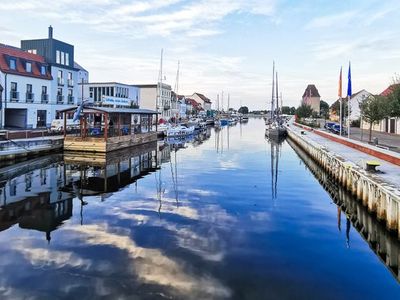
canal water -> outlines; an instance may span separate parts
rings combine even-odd
[[[356,201],[336,184],[295,145],[288,141],[270,143],[264,137],[263,119],[251,119],[248,123],[206,132],[185,141],[173,140],[151,144],[131,151],[118,151],[107,157],[79,154],[57,154],[2,168],[0,174],[0,299],[400,299],[399,270],[399,242]]]

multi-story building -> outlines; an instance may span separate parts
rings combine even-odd
[[[0,120],[0,127],[23,128],[33,128],[49,126],[53,117],[52,112],[52,103],[49,96],[52,84],[52,78],[49,65],[42,56],[32,53],[25,52],[18,48],[6,45],[0,44],[0,85],[4,87],[1,109]]]
[[[198,103],[200,103],[201,107],[203,108],[205,112],[211,112],[211,104],[212,104],[211,100],[202,94],[198,93],[194,93],[191,95],[186,97],[193,99]]]
[[[350,120],[352,121],[360,119],[361,114],[360,109],[360,104],[372,94],[370,93],[364,89],[352,95],[350,99]]]
[[[305,90],[305,91],[302,97],[302,103],[309,105],[312,109],[313,111],[319,114],[320,112],[320,95],[315,85],[313,84],[309,84]]]
[[[163,83],[156,84],[134,85],[140,89],[139,96],[141,102],[140,105],[141,108],[155,110],[161,113],[161,117],[168,120],[172,117],[171,104],[171,86],[167,84]]]
[[[138,108],[140,104],[140,97],[139,88],[135,86],[116,82],[106,82],[102,83],[98,82],[99,83],[84,83],[83,88],[80,88],[78,93],[80,100],[82,97],[82,90],[83,92],[83,99],[88,100],[95,105],[99,106],[120,107],[127,107]],[[82,87],[81,82],[78,86]]]
[[[25,40],[21,41],[21,49],[30,53],[39,55],[44,57],[46,63],[49,65],[52,78],[50,90],[49,94],[50,94],[49,104],[51,104],[52,109],[50,115],[51,116],[50,121],[55,117],[55,111],[79,103],[77,98],[79,90],[78,81],[86,77],[88,80],[88,72],[81,67],[75,67],[74,56],[74,46],[70,44],[63,42],[53,38],[53,29],[50,25],[48,32],[48,37],[44,39]]]

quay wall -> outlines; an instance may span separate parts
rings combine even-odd
[[[396,231],[399,239],[400,237],[400,191],[394,186],[382,180],[358,166],[353,162],[346,160],[336,153],[331,152],[321,145],[292,130],[287,127],[288,137],[300,147],[330,175],[336,180],[337,184],[341,185],[352,194],[367,208],[369,212],[373,213],[379,221],[385,222],[387,228],[392,231]]]
[[[385,149],[379,148],[375,146],[368,145],[364,143],[354,140],[350,140],[346,138],[327,132],[309,127],[298,123],[294,123],[294,125],[321,136],[333,141],[344,145],[363,152],[389,162],[400,166],[400,154],[389,151]]]

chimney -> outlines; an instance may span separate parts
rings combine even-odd
[[[51,39],[53,38],[53,29],[51,25],[50,25],[48,29],[48,38]]]

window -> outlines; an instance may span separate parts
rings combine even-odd
[[[62,95],[62,88],[58,88],[57,90],[57,94],[58,96]]]
[[[46,67],[45,66],[41,66],[41,75],[46,75]]]
[[[37,54],[37,50],[35,49],[30,49],[26,51],[33,54]]]
[[[65,53],[65,63],[68,67],[69,65],[69,53]]]
[[[58,49],[56,52],[56,63],[59,64],[61,63],[61,53]]]
[[[28,93],[32,93],[32,84],[27,84],[26,87],[26,92]]]
[[[73,95],[73,89],[68,89],[68,96],[72,97]]]
[[[17,90],[17,83],[15,82],[11,82],[11,91],[16,92]]]
[[[26,62],[26,71],[30,73],[32,72],[32,64],[30,62]]]
[[[68,72],[68,80],[72,80],[72,72]]]
[[[63,52],[61,52],[61,62],[60,62],[63,66],[65,63],[65,53]]]
[[[42,94],[45,95],[47,94],[47,86],[42,86]]]
[[[16,60],[14,59],[10,59],[10,69],[12,70],[16,70]]]
[[[63,77],[63,72],[60,70],[58,70],[58,78],[62,79]]]

